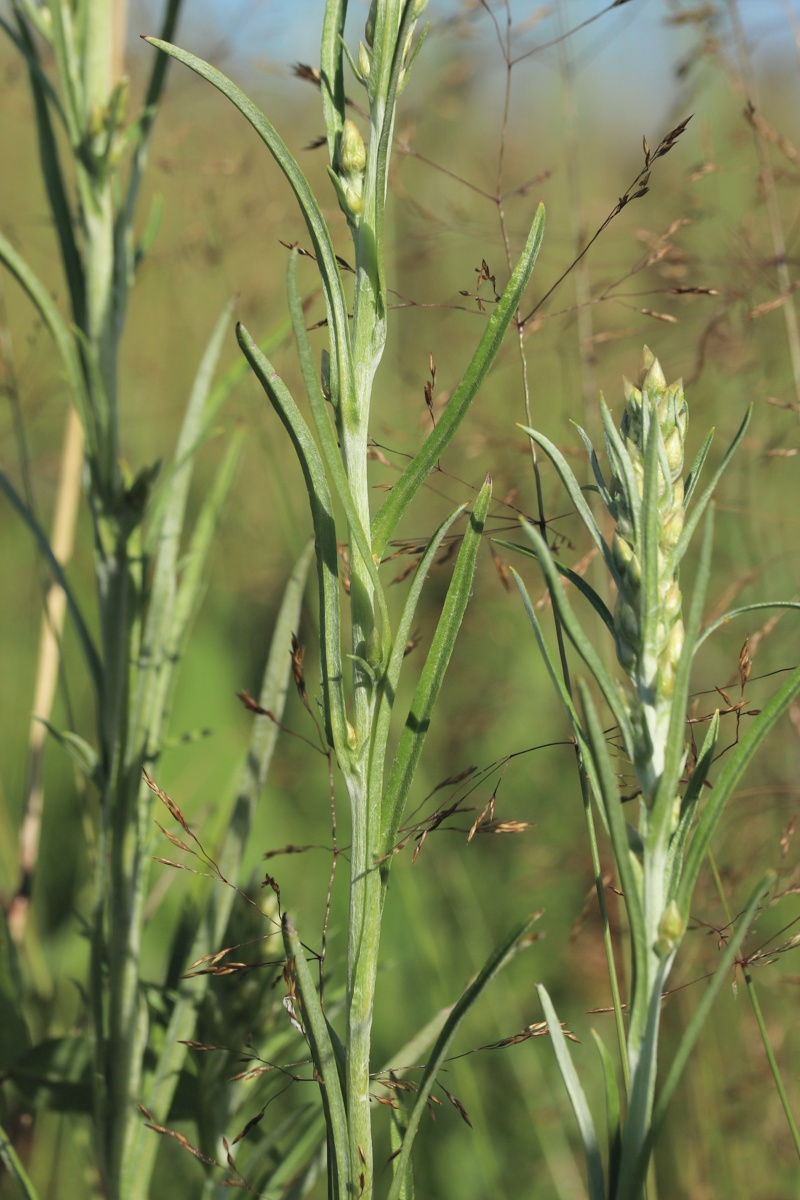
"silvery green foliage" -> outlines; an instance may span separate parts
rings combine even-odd
[[[591,1200],[640,1200],[649,1159],[669,1101],[713,1000],[723,982],[767,884],[766,876],[755,888],[710,985],[684,1035],[669,1074],[656,1095],[658,1038],[663,991],[687,926],[694,886],[724,808],[756,749],[800,688],[800,670],[793,672],[752,723],[713,780],[720,713],[714,715],[692,771],[686,779],[686,720],[692,662],[698,645],[713,544],[713,508],[709,507],[717,482],[746,430],[749,412],[706,490],[691,504],[713,434],[708,434],[684,480],[684,462],[688,412],[681,382],[668,385],[657,359],[644,347],[638,386],[625,383],[626,407],[618,429],[602,400],[601,415],[610,474],[607,482],[589,437],[580,429],[592,466],[595,488],[615,525],[608,542],[582,488],[561,452],[542,433],[526,430],[552,461],[575,508],[602,557],[616,595],[613,614],[592,586],[556,559],[538,529],[524,527],[545,578],[559,622],[612,713],[621,747],[636,774],[640,803],[624,805],[619,789],[619,754],[612,754],[591,688],[578,676],[579,708],[548,645],[522,580],[516,577],[532,625],[555,686],[570,717],[585,775],[610,839],[629,920],[632,964],[630,991],[623,1021],[611,938],[606,941],[627,1090],[624,1120],[610,1055],[600,1045],[610,1118],[607,1162],[603,1162],[588,1104],[545,988],[539,988],[562,1076],[581,1132]],[[612,636],[623,678],[610,672],[582,628],[561,583],[562,576],[593,607]],[[705,519],[691,601],[685,607],[679,579],[680,564],[704,513]],[[591,809],[586,807],[597,875],[601,879]],[[601,886],[598,899],[605,916]]]

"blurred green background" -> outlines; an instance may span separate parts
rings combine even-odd
[[[503,233],[515,261],[538,200],[547,204],[547,232],[525,311],[544,301],[520,338],[514,334],[402,538],[424,540],[444,510],[473,496],[488,471],[495,481],[490,532],[513,538],[518,514],[537,515],[523,395],[523,349],[533,423],[580,463],[584,454],[572,420],[596,435],[600,391],[619,415],[623,373],[634,378],[645,341],[660,358],[669,381],[682,374],[690,407],[690,455],[713,424],[716,463],[752,401],[756,407],[746,442],[719,488],[716,554],[708,617],[749,600],[798,597],[800,364],[792,356],[793,289],[785,295],[776,264],[781,230],[790,279],[797,275],[800,138],[796,28],[780,3],[753,5],[739,46],[728,5],[628,4],[567,38],[559,37],[600,10],[576,3],[544,10],[495,6],[432,9],[432,30],[401,104],[389,217],[388,274],[396,299],[373,419],[375,488],[387,487],[431,421],[422,392],[434,357],[434,406],[446,404],[486,319],[473,298],[483,260],[502,288],[508,273]],[[540,908],[543,939],[515,961],[462,1030],[456,1054],[499,1041],[541,1019],[533,985],[545,982],[561,1015],[582,1041],[575,1054],[583,1079],[601,1076],[588,1030],[594,1025],[612,1042],[609,996],[572,747],[515,591],[509,592],[487,546],[412,801],[423,814],[461,794],[465,810],[429,836],[412,865],[413,840],[394,864],[374,1038],[377,1066],[443,1005],[452,1003],[497,938],[527,911]],[[238,317],[259,337],[283,320],[286,252],[279,242],[305,242],[305,231],[277,168],[238,114],[200,80],[174,68],[156,133],[147,188],[164,199],[164,221],[132,298],[122,357],[123,446],[133,471],[171,448],[197,361],[220,309],[235,293]],[[310,530],[300,472],[258,385],[246,379],[225,411],[196,476],[201,490],[235,425],[246,427],[245,453],[213,558],[212,575],[183,669],[171,734],[157,777],[212,850],[251,723],[234,693],[256,689],[283,583]],[[454,1059],[443,1082],[469,1112],[471,1130],[446,1100],[419,1137],[417,1197],[573,1197],[582,1194],[569,1112],[546,1040],[535,1039]],[[661,1197],[788,1200],[798,1194],[797,1163],[748,1004],[731,980],[688,1070],[655,1161]],[[24,960],[23,1014],[35,1040],[78,1028],[87,955],[80,925],[90,899],[86,840],[96,801],[54,745],[46,758],[46,813]],[[265,29],[255,22],[187,21],[181,43],[231,72],[276,124],[312,181],[347,259],[347,231],[313,142],[323,129],[316,92],[288,69],[308,48],[308,23],[320,23],[322,4],[270,11]],[[777,901],[759,918],[746,952],[787,941],[797,917],[798,710],[757,761],[731,806],[716,849],[733,913],[765,866],[778,870]],[[6,505],[0,520],[0,729],[0,895],[14,893],[30,711],[45,575],[27,532]],[[300,739],[283,737],[261,806],[244,878],[264,872],[264,855],[290,843],[317,847],[266,863],[307,942],[318,944],[330,871],[330,808],[326,762]],[[65,416],[64,390],[47,335],[11,282],[1,281],[1,463],[15,481],[28,471],[45,526],[52,510]],[[3,229],[59,296],[64,296],[41,184],[24,69],[2,45]],[[697,718],[740,697],[737,660],[747,634],[754,664],[744,707],[758,709],[799,654],[796,616],[765,616],[720,631],[698,657],[695,681]],[[93,1195],[87,1122],[28,1110],[8,1087],[5,1115],[43,1197]],[[704,878],[664,1012],[664,1061],[714,966],[725,921],[710,878]],[[772,1042],[795,1108],[800,1105],[797,963],[783,951],[753,967]],[[160,984],[189,876],[155,863],[145,970]],[[672,151],[654,165],[648,194],[629,203],[554,291],[550,292],[643,167],[642,133],[651,148],[690,113],[694,117]],[[165,1137],[153,1197],[199,1195],[204,1168]],[[86,729],[89,698],[69,632],[54,725]],[[588,552],[548,464],[542,465],[545,511],[570,563]],[[331,989],[341,982],[346,868],[336,874],[326,970]],[[432,577],[419,614],[419,642],[428,643],[450,573],[445,561]],[[523,833],[465,838],[496,787],[496,819],[531,823]],[[91,543],[82,517],[70,575],[91,612]],[[313,588],[302,630],[310,694],[316,694]],[[300,262],[310,324],[323,313],[311,263]],[[312,740],[315,731],[294,697],[285,724]],[[131,38],[129,72],[141,85],[147,48]],[[471,767],[482,770],[477,788],[436,787]],[[300,379],[289,344],[274,357],[287,380]],[[297,1084],[277,1105],[310,1104],[311,1089]],[[347,807],[337,791],[339,845],[347,846]],[[401,547],[384,570],[401,576],[411,560]],[[537,598],[543,589],[528,563],[516,563]],[[544,45],[507,71],[502,46],[508,34],[511,59]],[[244,984],[221,981],[223,1011]],[[153,855],[174,856],[154,826]],[[356,45],[366,8],[353,12],[351,42]],[[232,329],[225,366],[238,357]]]

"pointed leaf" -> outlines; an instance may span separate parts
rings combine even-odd
[[[630,720],[618,688],[596,651],[580,626],[561,586],[556,567],[546,542],[534,526],[523,521],[524,531],[532,543],[549,588],[552,600],[562,624],[576,649],[587,665],[598,684],[622,735],[626,753],[632,760],[634,743]]]
[[[352,392],[350,345],[347,311],[339,270],[329,231],[316,199],[296,161],[275,129],[265,116],[235,84],[217,69],[193,55],[167,42],[153,38],[145,38],[152,45],[181,62],[216,87],[245,117],[268,148],[292,188],[305,221],[313,244],[324,289],[327,315],[332,337],[332,367],[337,372],[338,391],[349,398]]]
[[[468,410],[496,357],[506,331],[518,306],[533,269],[540,247],[544,229],[544,208],[540,204],[525,247],[499,302],[493,310],[482,338],[460,383],[436,426],[395,484],[372,522],[373,552],[380,558],[401,517],[448,445]]]
[[[773,695],[726,758],[725,763],[712,789],[710,797],[700,817],[688,850],[679,890],[678,903],[682,918],[688,919],[693,891],[700,869],[725,806],[748,766],[769,732],[800,692],[800,666],[790,674],[778,692]]]
[[[613,616],[603,600],[591,585],[581,576],[560,560],[553,555],[553,561],[560,575],[577,589],[589,603],[605,625],[612,637],[616,638]],[[538,557],[535,551],[530,547],[495,537],[492,541],[493,545],[520,553],[537,561]]]
[[[733,619],[750,612],[776,608],[800,610],[800,602],[789,600],[759,602],[738,607],[725,613],[713,621],[700,633],[695,642],[694,649],[695,653],[706,640],[721,627]]]
[[[282,926],[286,957],[292,962],[302,1007],[304,1025],[316,1069],[320,1079],[320,1091],[326,1116],[326,1123],[333,1146],[335,1171],[334,1194],[345,1197],[351,1194],[348,1153],[349,1138],[347,1118],[336,1058],[322,1006],[305,957],[305,952],[296,930],[288,916],[284,914]]]
[[[714,437],[715,430],[712,428],[706,436],[695,457],[684,485],[684,509],[688,507],[699,480],[700,475]]]
[[[383,801],[382,841],[385,854],[392,849],[436,703],[471,592],[478,550],[491,496],[491,482],[488,477],[476,500],[458,557],[439,621],[411,706],[400,740]]]
[[[453,1008],[437,1040],[420,1082],[413,1106],[408,1118],[408,1124],[401,1151],[396,1160],[395,1173],[387,1200],[399,1200],[401,1187],[410,1163],[413,1144],[430,1094],[453,1039],[462,1021],[491,981],[525,944],[525,940],[539,915],[535,913],[515,929],[493,950],[479,973],[466,989]]]
[[[329,741],[340,753],[345,754],[347,721],[343,695],[341,653],[341,623],[338,586],[338,550],[332,504],[321,457],[305,421],[285,385],[243,327],[238,324],[237,335],[243,351],[291,438],[302,469],[308,493],[315,535],[319,589],[321,638],[320,645],[326,732]]]
[[[536,986],[544,1011],[557,1061],[576,1119],[581,1139],[587,1169],[589,1200],[605,1200],[605,1191],[601,1158],[595,1130],[587,1100],[571,1058],[560,1023],[547,991],[543,985]]]
[[[681,535],[672,552],[672,569],[675,570],[685,554],[692,537],[706,507],[713,496],[719,481],[730,460],[743,439],[751,418],[753,407],[751,403],[736,434],[712,479],[687,518]]]
[[[551,460],[577,512],[598,549],[614,581],[618,583],[618,572],[609,548],[602,534],[591,509],[586,500],[582,489],[566,460],[556,446],[542,434],[529,428],[522,427],[524,432],[539,446],[543,449]]]
[[[614,1066],[610,1055],[598,1032],[592,1028],[591,1033],[599,1054],[603,1070],[606,1102],[608,1153],[608,1194],[613,1197],[616,1191],[621,1145],[621,1113],[619,1096]]]
[[[56,581],[65,593],[68,608],[98,702],[102,694],[103,674],[99,656],[73,592],[70,586],[63,568],[54,555],[47,536],[38,523],[25,502],[19,495],[3,472],[0,472],[0,486],[33,535],[39,549]]]

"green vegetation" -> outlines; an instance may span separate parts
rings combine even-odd
[[[124,74],[118,4],[17,0],[5,19],[9,88],[2,136],[17,184],[0,228],[4,280],[3,603],[10,635],[3,642],[0,890],[3,894],[0,1197],[224,1195],[235,1185],[264,1195],[605,1197],[628,1200],[646,1196],[794,1196],[798,1174],[792,985],[796,883],[792,744],[797,705],[797,518],[791,503],[800,383],[791,258],[793,154],[786,125],[794,77],[775,68],[762,86],[733,4],[676,22],[663,41],[693,92],[644,145],[598,113],[578,49],[602,44],[602,24],[570,34],[564,7],[546,37],[484,9],[448,20],[394,0],[357,12],[326,4],[320,65],[276,82],[176,48],[179,2],[167,3],[158,40],[132,47]],[[684,386],[669,387],[650,353],[624,410],[613,400],[646,341]],[[81,494],[71,560],[68,483]],[[613,71],[590,85],[620,106]]]

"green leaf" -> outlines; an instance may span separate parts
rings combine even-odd
[[[572,584],[589,603],[605,625],[612,637],[616,638],[613,616],[603,600],[591,585],[580,575],[575,572],[562,561],[552,555],[553,561],[560,575],[568,582]],[[516,551],[538,562],[538,556],[532,548],[497,538],[492,538],[493,544],[506,549]]]
[[[0,1161],[4,1165],[9,1176],[17,1184],[18,1194],[25,1200],[38,1200],[38,1196],[28,1175],[8,1136],[2,1126],[0,1126]]]
[[[616,1200],[638,1200],[647,1171],[648,1163],[664,1123],[669,1106],[684,1070],[688,1063],[713,1004],[722,987],[730,978],[730,972],[745,936],[756,915],[760,898],[774,883],[775,872],[767,872],[753,891],[721,958],[712,980],[682,1037],[677,1050],[673,1055],[653,1111],[646,1137],[634,1163],[628,1164],[626,1174],[621,1178]]]
[[[430,540],[416,570],[393,642],[386,670],[380,684],[380,693],[374,727],[370,774],[371,778],[382,781],[386,750],[396,693],[417,606],[424,584],[442,541],[454,522],[467,506],[462,504],[442,522]]]
[[[684,921],[688,919],[694,887],[717,825],[727,802],[765,738],[800,691],[800,666],[792,672],[777,693],[773,695],[726,758],[724,766],[713,787],[710,796],[700,817],[688,850],[678,895],[678,905]]]
[[[46,288],[6,238],[0,232],[0,261],[4,262],[36,308],[53,339],[64,369],[69,393],[81,419],[89,458],[97,455],[97,433],[94,414],[90,411],[89,402],[80,361],[74,339]]]
[[[604,432],[607,457],[618,486],[624,491],[627,505],[633,524],[633,542],[640,545],[642,536],[641,523],[641,500],[637,479],[628,450],[605,401],[601,398],[600,409]],[[618,506],[615,501],[612,515],[616,520]]]
[[[161,39],[145,38],[149,43],[181,62],[214,86],[242,113],[268,148],[290,185],[303,215],[312,241],[323,285],[327,316],[332,338],[332,353],[339,391],[348,397],[352,394],[350,339],[346,304],[339,270],[330,234],[316,199],[296,161],[275,129],[265,116],[234,83],[214,67],[193,55]]]
[[[540,204],[525,247],[499,302],[494,308],[482,338],[460,383],[436,426],[395,484],[374,518],[372,524],[373,551],[380,559],[399,521],[449,443],[467,412],[496,357],[509,324],[518,307],[536,261],[544,231],[544,208]]]
[[[670,841],[667,869],[666,897],[668,901],[676,896],[683,866],[685,847],[694,822],[700,797],[714,761],[720,725],[719,710],[716,710],[710,724],[682,799],[678,826]]]
[[[713,496],[719,481],[730,460],[743,439],[751,418],[753,407],[751,403],[736,434],[712,479],[687,518],[681,535],[672,552],[670,570],[675,572],[687,549],[690,541],[706,507]]]
[[[641,886],[632,859],[627,828],[606,741],[588,688],[584,680],[578,679],[577,683],[585,719],[586,739],[600,790],[598,798],[604,808],[629,921],[634,965],[647,962],[648,949]]]
[[[695,640],[694,647],[695,653],[706,640],[721,627],[733,619],[750,612],[776,608],[800,610],[800,601],[780,600],[754,603],[742,606],[727,612],[710,623]]]
[[[18,1057],[12,1068],[5,1073],[26,1102],[35,1110],[85,1114],[92,1112],[91,1064],[89,1042],[85,1036],[66,1036],[43,1040]]]
[[[587,1100],[571,1058],[563,1031],[547,991],[543,985],[536,985],[543,1008],[559,1068],[576,1118],[587,1168],[589,1200],[605,1200],[605,1191],[601,1158],[595,1130]]]
[[[619,1096],[614,1066],[610,1055],[598,1032],[592,1028],[591,1034],[600,1056],[603,1072],[606,1103],[608,1155],[608,1194],[613,1197],[616,1191],[621,1145],[621,1114]]]
[[[546,453],[551,460],[577,512],[598,549],[615,583],[619,586],[619,576],[610,550],[601,532],[590,507],[586,501],[581,487],[563,455],[551,441],[537,431],[522,426],[523,431]]]
[[[252,824],[254,813],[264,786],[278,734],[277,721],[281,720],[290,683],[292,633],[297,631],[308,572],[314,549],[310,541],[299,558],[287,583],[273,632],[258,701],[260,707],[273,714],[276,721],[265,715],[254,716],[250,744],[243,760],[233,812],[227,824],[223,844],[214,856],[223,877],[233,881],[237,878]],[[143,1102],[157,1123],[164,1124],[168,1118],[176,1085],[187,1053],[185,1042],[194,1036],[198,1010],[209,985],[210,976],[181,980],[156,1067],[148,1083]],[[192,943],[182,960],[187,963],[196,961],[222,943],[236,894],[233,888],[220,886],[205,893],[205,903],[197,921]],[[148,1196],[158,1142],[142,1124],[137,1129],[130,1158],[129,1194],[133,1197]]]
[[[94,784],[98,791],[102,792],[104,781],[103,768],[96,750],[80,736],[69,731],[59,731],[49,721],[39,718],[48,731],[50,735],[61,747],[77,766],[84,776]]]
[[[433,713],[471,592],[478,550],[491,496],[491,481],[487,478],[476,500],[458,557],[439,621],[399,742],[383,801],[382,838],[383,853],[389,853],[393,847]]]
[[[714,437],[713,427],[706,436],[695,457],[684,485],[684,508],[687,508],[699,480],[700,475]]]
[[[321,457],[308,427],[287,388],[242,325],[237,325],[237,335],[243,351],[291,438],[302,469],[307,488],[315,535],[319,589],[321,638],[320,645],[326,732],[329,742],[342,756],[347,754],[347,721],[344,702],[341,656],[341,622],[338,585],[338,550],[332,504]]]
[[[36,120],[40,167],[48,198],[48,204],[56,230],[64,272],[69,290],[73,319],[81,327],[85,319],[85,294],[83,269],[74,231],[75,225],[69,202],[58,150],[58,146],[50,115],[50,103],[54,104],[62,120],[64,115],[53,89],[43,70],[35,42],[27,22],[16,12],[19,33],[18,47],[26,62],[30,89],[33,98]]]
[[[347,1116],[340,1082],[336,1056],[318,994],[306,961],[304,948],[288,915],[284,913],[282,926],[286,957],[292,962],[302,1007],[303,1023],[320,1083],[320,1090],[328,1131],[333,1144],[335,1179],[333,1192],[335,1196],[348,1197],[352,1190],[348,1153],[349,1138]]]
[[[488,985],[519,950],[525,948],[527,938],[533,925],[538,918],[538,913],[525,920],[494,948],[478,974],[465,990],[451,1011],[437,1040],[418,1088],[413,1107],[409,1115],[407,1128],[400,1153],[395,1160],[395,1173],[387,1200],[400,1200],[401,1191],[410,1163],[413,1144],[430,1094],[453,1039],[463,1019],[479,998]]]
[[[633,760],[634,740],[630,720],[621,696],[616,684],[578,622],[560,583],[557,570],[548,546],[537,529],[523,521],[523,529],[533,546],[550,591],[552,601],[565,630],[597,682],[623,737],[624,746],[629,758]]]
[[[100,703],[103,692],[103,672],[99,656],[79,606],[61,565],[54,555],[47,536],[26,504],[16,491],[4,473],[0,471],[0,486],[33,535],[39,549],[56,581],[65,593],[68,608],[94,690],[97,703]]]
[[[361,554],[374,588],[379,608],[384,642],[388,644],[391,636],[388,610],[382,585],[366,532],[363,527],[339,450],[337,440],[312,360],[296,278],[297,252],[293,251],[289,257],[288,278],[288,293],[290,313],[303,375],[316,431],[319,438],[323,459],[345,512],[348,528]]]

